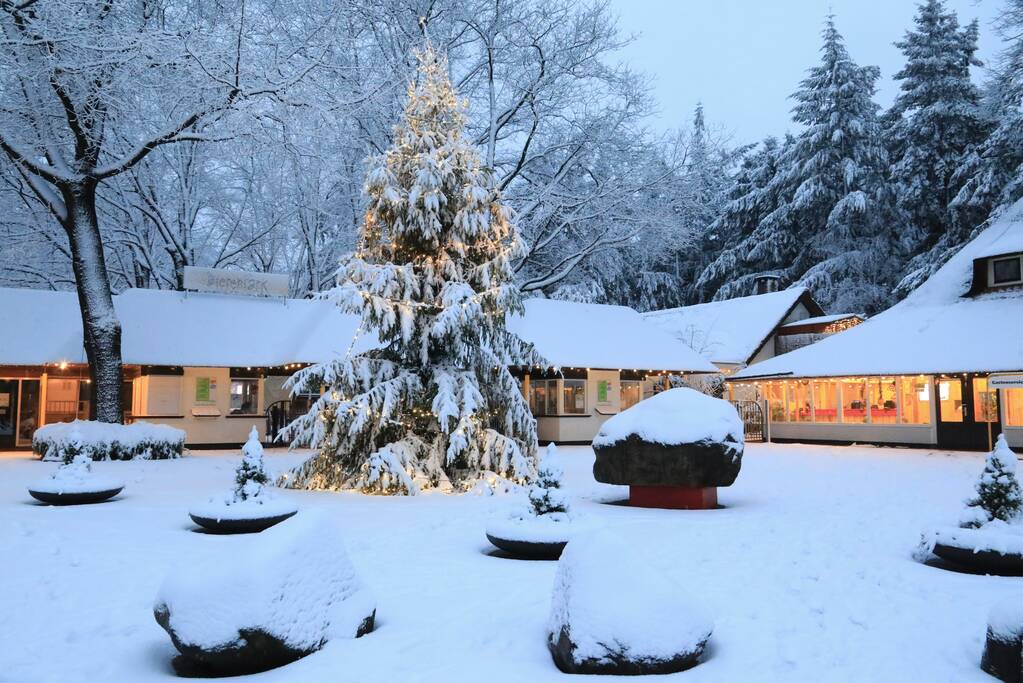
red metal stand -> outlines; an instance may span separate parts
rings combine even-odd
[[[688,488],[669,486],[632,486],[630,488],[629,504],[636,507],[678,509],[713,509],[717,507],[717,487]]]

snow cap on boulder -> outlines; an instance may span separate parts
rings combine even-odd
[[[167,577],[157,595],[154,610],[158,622],[167,630],[179,651],[198,668],[223,673],[254,672],[281,665],[319,649],[329,640],[357,637],[372,630],[376,602],[362,583],[348,557],[337,523],[325,514],[310,514],[288,520],[257,535],[217,539],[216,551],[203,558],[190,557]]]
[[[579,533],[570,540],[559,561],[555,577],[549,625],[549,645],[559,669],[572,673],[618,673],[622,674],[665,673],[683,670],[696,664],[712,631],[712,623],[669,576],[653,568],[636,546],[604,528]]]
[[[701,442],[717,442],[730,441],[743,444],[743,424],[734,407],[727,401],[709,396],[688,388],[676,388],[668,390],[642,401],[607,420],[602,426],[593,442],[594,446],[609,446],[635,435],[645,442],[673,445]]]

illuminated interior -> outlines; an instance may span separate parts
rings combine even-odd
[[[1005,426],[1014,427],[1023,427],[1023,388],[1010,388],[1002,391],[1005,408]]]
[[[931,422],[931,401],[930,377],[922,376],[848,378],[774,381],[756,383],[759,395],[767,400],[771,422],[799,422],[860,424],[925,425]],[[1023,395],[1018,400],[1018,419],[1023,420]]]

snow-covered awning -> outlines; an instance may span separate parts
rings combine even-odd
[[[333,303],[321,300],[279,299],[159,290],[131,289],[113,298],[122,327],[122,357],[125,364],[208,367],[261,367],[324,361],[347,352],[350,346],[359,353],[377,344],[374,335],[362,333],[352,346],[360,322],[358,317],[341,313]],[[535,346],[552,363],[567,367],[712,372],[715,368],[684,345],[644,320],[631,308],[546,300],[527,300],[525,317],[511,317],[509,327]],[[10,323],[0,333],[0,365],[39,365],[62,362],[85,363],[81,321],[76,293],[0,288],[0,305]]]
[[[985,292],[973,297],[964,296],[970,291],[974,259],[1016,251],[1023,247],[1023,202],[1019,202],[971,241],[899,304],[857,326],[810,345],[751,366],[731,376],[732,380],[774,377],[812,377],[1014,371],[1023,370],[1023,290],[1016,288]]]
[[[801,299],[812,307],[811,313],[822,313],[804,287],[794,287],[775,292],[645,313],[643,317],[669,333],[675,338],[681,340],[715,363],[743,365],[750,360]]]

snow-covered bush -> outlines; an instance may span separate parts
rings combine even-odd
[[[978,528],[994,520],[1012,522],[1018,519],[1023,503],[1023,493],[1016,478],[1017,458],[1008,445],[1003,434],[999,434],[995,447],[987,456],[984,469],[976,485],[976,495],[967,504],[967,508],[961,520],[961,526],[968,528]]]
[[[207,503],[196,506],[189,511],[194,519],[199,518],[209,520],[230,520],[259,519],[292,514],[298,509],[292,502],[277,497],[271,488],[267,486],[270,480],[265,468],[263,458],[263,450],[257,429],[253,427],[246,442],[242,448],[242,458],[235,472],[235,487],[224,496],[210,498]]]
[[[612,532],[601,529],[577,534],[568,544],[559,560],[555,578],[549,623],[549,647],[560,670],[570,673],[639,674],[673,672],[692,667],[697,663],[712,632],[712,623],[668,575],[653,568],[640,549]]]
[[[363,585],[347,555],[344,542],[336,521],[326,514],[296,517],[254,536],[238,537],[234,542],[211,544],[209,556],[184,558],[181,566],[170,572],[159,591],[153,610],[158,621],[168,632],[177,648],[196,672],[224,674],[250,673],[278,666],[320,649],[330,640],[355,638],[374,629],[375,601],[369,590]],[[179,661],[175,667],[186,669]]]
[[[94,460],[168,459],[182,457],[186,434],[183,430],[164,425],[141,422],[126,425],[77,420],[69,423],[54,423],[38,428],[33,437],[32,448],[43,460],[69,462],[73,456],[68,453],[68,439],[73,432],[78,434],[81,450]]]
[[[559,461],[555,444],[551,442],[547,447],[539,467],[537,479],[529,489],[528,495],[533,514],[537,516],[554,514],[559,513],[564,514],[569,512],[567,498],[564,491],[561,487],[561,480],[563,476],[563,470]]]

